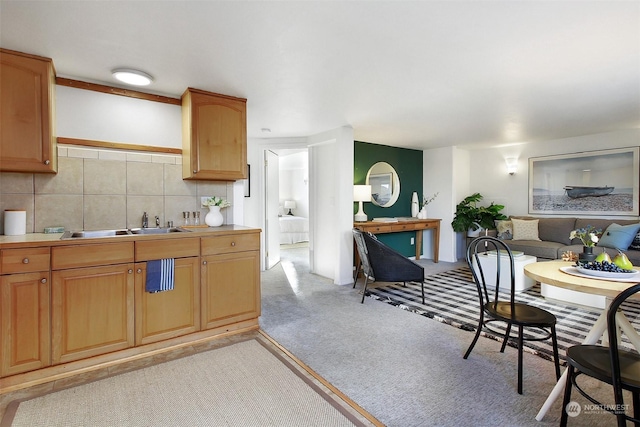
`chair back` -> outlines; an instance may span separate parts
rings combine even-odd
[[[381,242],[375,236],[370,233],[363,233],[362,235],[365,242],[371,268],[376,281],[389,282],[401,281],[404,282],[424,282],[424,268],[420,265]]]
[[[607,314],[607,324],[609,340],[609,349],[612,372],[612,384],[614,391],[615,401],[618,403],[623,401],[622,395],[621,370],[618,339],[619,329],[617,324],[616,315],[621,304],[633,295],[640,292],[640,284],[636,284],[628,288],[622,292],[614,299],[609,307]]]
[[[365,275],[370,277],[375,278],[375,276],[370,264],[366,245],[364,240],[362,231],[356,228],[355,227],[352,231],[354,239],[362,267]],[[358,272],[355,273],[358,274]]]
[[[472,272],[473,277],[476,284],[480,302],[481,310],[489,301],[498,302],[500,297],[499,292],[510,293],[509,300],[513,306],[515,302],[515,279],[514,258],[512,253],[508,246],[502,241],[496,238],[488,236],[482,236],[473,240],[469,245],[466,256],[466,260]],[[494,287],[492,300],[490,298],[488,288]],[[507,286],[503,286],[506,282]]]

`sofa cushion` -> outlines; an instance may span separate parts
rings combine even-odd
[[[572,218],[540,218],[538,227],[539,233],[539,238],[544,241],[551,241],[561,243],[567,245],[571,244],[570,234],[575,228],[575,218],[571,217]]]
[[[634,238],[630,246],[629,247],[630,250],[640,250],[640,232],[638,232]]]
[[[639,222],[636,220],[625,220],[611,219],[589,218],[577,218],[575,224],[575,228],[573,229],[585,228],[590,225],[600,230],[600,233],[602,233],[606,230],[608,226],[614,223],[621,225],[637,224]],[[576,238],[571,241],[572,246],[573,245],[581,244],[580,239]]]
[[[498,220],[496,222],[497,238],[504,240],[511,240],[513,236],[513,226],[511,220]]]
[[[532,220],[524,220],[512,218],[513,230],[513,240],[540,240],[538,232],[538,225],[539,221],[538,219]]]
[[[640,223],[625,225],[620,225],[616,223],[612,223],[605,230],[597,244],[599,246],[624,250],[628,249],[636,235],[640,229]]]
[[[538,258],[551,259],[557,259],[559,249],[566,246],[560,243],[547,241],[521,240],[511,240],[505,242],[512,251],[521,251],[528,255],[534,256]]]

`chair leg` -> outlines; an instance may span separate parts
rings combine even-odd
[[[424,282],[425,281],[421,282],[421,290],[422,300],[422,304],[425,305],[425,301],[424,286]]]
[[[518,394],[523,394],[523,384],[522,386],[523,378],[523,326],[519,324],[518,333],[519,333],[518,340]]]
[[[507,326],[503,341],[500,352],[503,353],[504,353],[508,340],[509,339],[512,325],[512,323],[508,323]]]
[[[368,283],[368,275],[365,271],[365,277],[363,289],[363,294],[362,298],[361,303],[363,303],[365,298],[367,285]]]
[[[559,380],[561,375],[560,374],[560,367],[558,349],[556,330],[555,325],[552,325],[551,329],[552,337],[552,342],[554,361],[555,365],[556,379]]]
[[[360,270],[360,269],[362,265],[361,261],[358,261],[355,271],[353,288],[357,287],[356,286],[357,281]]]
[[[560,427],[566,427],[568,419],[568,414],[566,409],[569,402],[570,402],[571,396],[572,384],[572,380],[574,373],[575,368],[569,364],[568,367],[564,396],[562,405],[561,410],[561,414]]]
[[[640,419],[640,393],[634,392],[632,395],[633,413],[634,418],[639,419]],[[634,422],[634,426],[638,427],[640,426],[640,422]]]
[[[475,345],[480,335],[484,321],[484,313],[481,309],[480,316],[480,318],[476,333],[473,340],[472,341],[463,358],[467,359]]]

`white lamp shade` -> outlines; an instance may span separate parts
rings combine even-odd
[[[354,185],[354,201],[357,201],[370,202],[372,193],[371,189],[371,185]]]
[[[296,207],[296,202],[294,201],[285,201],[284,204],[284,208],[287,209],[295,209]]]
[[[357,201],[359,204],[359,211],[355,214],[354,219],[357,222],[364,222],[368,220],[367,216],[363,209],[363,202],[371,202],[371,185],[354,185],[354,201]]]

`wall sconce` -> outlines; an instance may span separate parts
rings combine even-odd
[[[371,185],[354,185],[354,201],[359,202],[359,208],[358,212],[354,215],[354,221],[359,222],[365,222],[369,219],[363,210],[363,202],[371,202]]]
[[[514,175],[517,171],[518,162],[518,158],[512,157],[508,158],[505,158],[505,160],[507,171],[510,175]]]
[[[294,201],[285,201],[284,204],[284,208],[289,210],[287,214],[293,216],[291,209],[295,209],[296,207],[296,202]]]

